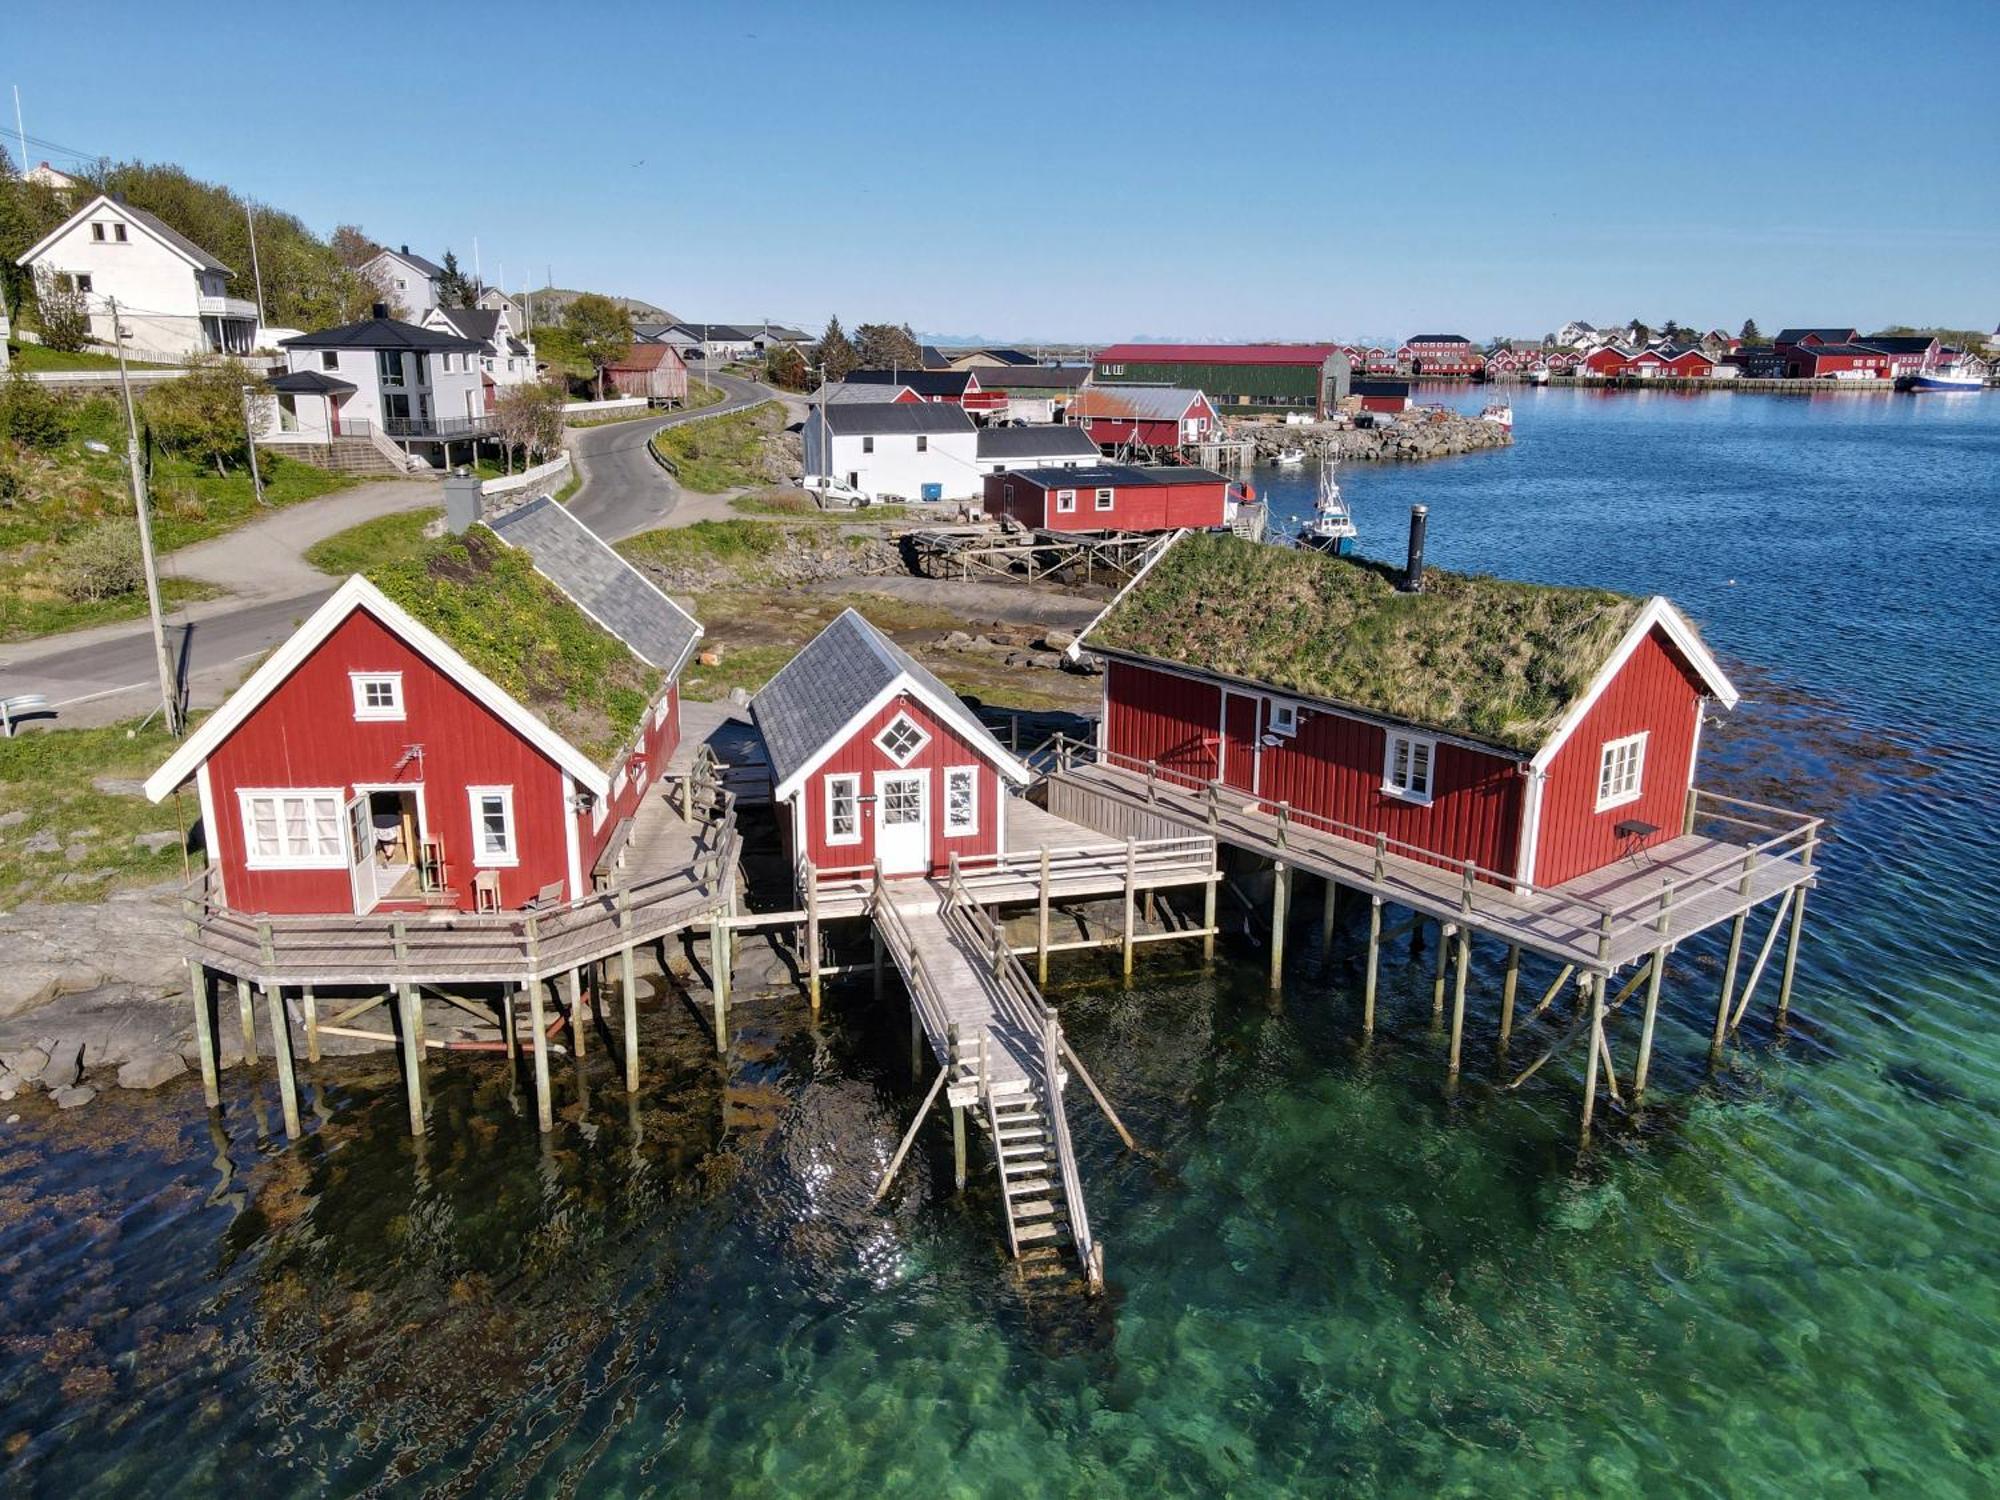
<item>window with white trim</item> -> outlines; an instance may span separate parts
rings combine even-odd
[[[916,438],[915,448],[917,452],[928,452],[928,435],[919,434]]]
[[[311,869],[344,867],[347,861],[341,832],[342,798],[340,789],[238,790],[239,805],[244,831],[246,863],[250,869]]]
[[[843,773],[827,776],[826,781],[826,842],[831,845],[859,843],[860,839],[859,807],[860,779],[859,774]]]
[[[353,697],[354,717],[359,721],[399,721],[405,718],[402,691],[402,674],[398,672],[350,673]]]
[[[1605,742],[1601,748],[1599,781],[1595,810],[1600,812],[1636,801],[1641,797],[1647,731]]]
[[[513,788],[509,786],[468,788],[473,835],[473,865],[480,867],[512,866],[519,863],[513,805]]]
[[[1284,736],[1293,736],[1297,733],[1299,722],[1299,707],[1296,703],[1284,700],[1272,699],[1269,703],[1269,727],[1272,733]]]
[[[928,742],[929,736],[906,714],[900,713],[876,738],[877,745],[900,767],[905,767]]]
[[[1077,498],[1076,491],[1072,489],[1057,490],[1056,499],[1056,509],[1058,513],[1074,513],[1077,505]]]
[[[1391,731],[1386,737],[1383,789],[1386,793],[1414,802],[1427,803],[1432,799],[1434,778],[1435,741],[1428,738]]]
[[[1100,512],[1108,512],[1114,508],[1115,498],[1115,491],[1111,488],[1099,488],[1095,490],[1094,509]]]
[[[945,837],[963,837],[978,832],[977,766],[948,767],[945,773]]]

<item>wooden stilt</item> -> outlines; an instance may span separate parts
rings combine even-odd
[[[1731,934],[1711,1046],[1711,1059],[1719,1058],[1725,1039],[1741,954],[1747,913],[1737,915],[1732,924]]]
[[[808,863],[805,871],[806,949],[807,985],[810,1011],[816,1016],[820,1008],[822,996],[822,980],[821,931],[818,903],[816,874]]]
[[[301,1134],[298,1094],[291,1043],[289,1020],[286,1012],[282,986],[268,986],[264,987],[280,1086],[282,1111],[288,1137],[296,1141]]]
[[[1135,918],[1136,842],[1129,837],[1126,841],[1125,875],[1123,888],[1121,969],[1123,979],[1129,984],[1134,972],[1134,943]]]
[[[925,1039],[920,1015],[916,1003],[914,987],[911,994],[911,1005],[909,1014],[911,1051],[910,1062],[912,1082],[916,1081],[922,1077],[923,1048]]]
[[[1371,895],[1369,932],[1365,976],[1363,1026],[1364,1036],[1371,1036],[1374,1029],[1380,957],[1383,902],[1381,896]]]
[[[506,1054],[511,1064],[519,1058],[516,1006],[518,996],[514,991],[503,986],[499,1004],[500,1018]]]
[[[1635,1109],[1643,1098],[1647,1083],[1655,1029],[1657,1010],[1663,978],[1666,949],[1656,949],[1652,957],[1647,982],[1647,989],[1641,1034],[1633,1082],[1633,1104]]]
[[[728,930],[720,914],[710,921],[710,963],[713,986],[713,1018],[716,1048],[719,1053],[727,1051],[727,1013],[731,961]]]
[[[403,984],[398,991],[398,1004],[409,1121],[413,1136],[423,1136],[425,1128],[425,1120],[421,1079],[422,1048],[416,1011],[421,1003],[414,985]]]
[[[1051,878],[1049,849],[1045,846],[1040,850],[1037,907],[1036,949],[1038,986],[1046,988],[1049,974]]]
[[[1802,885],[1797,890],[1792,913],[1792,921],[1782,973],[1776,1013],[1777,1021],[1781,1026],[1787,1020],[1804,923],[1807,887]]]
[[[1470,958],[1470,929],[1460,923],[1457,935],[1456,969],[1453,987],[1453,999],[1448,1070],[1450,1080],[1455,1083],[1460,1070],[1467,984]]]
[[[1449,938],[1455,925],[1440,921],[1438,925],[1436,962],[1432,992],[1432,1015],[1434,1024],[1443,1017],[1447,970],[1450,958]]]
[[[1500,1024],[1498,1043],[1500,1050],[1504,1053],[1510,1042],[1513,1025],[1520,966],[1520,948],[1518,944],[1509,945],[1503,982]]]
[[[1220,874],[1219,857],[1213,861],[1210,878],[1203,886],[1203,963],[1212,963],[1215,955],[1215,935]]]
[[[1282,861],[1273,861],[1273,878],[1272,925],[1270,949],[1269,987],[1274,993],[1280,989],[1282,982],[1285,935],[1288,917],[1291,871]]]
[[[316,1064],[321,1060],[315,988],[307,984],[301,991],[301,1013],[307,1044],[307,1059],[310,1064]]]
[[[241,1036],[246,1063],[255,1062],[258,1056],[255,1028],[254,1009],[250,980],[239,976],[236,982]]]
[[[539,1131],[547,1133],[554,1129],[547,1039],[542,982],[537,979],[528,981],[531,1036]]]
[[[588,1023],[585,1011],[583,972],[580,967],[568,970],[567,983],[572,1037],[571,1042],[574,1057],[581,1059],[586,1055]]]
[[[1320,928],[1320,940],[1321,962],[1325,962],[1331,953],[1338,912],[1339,893],[1340,889],[1337,883],[1329,877],[1324,882],[1323,898]]]
[[[189,995],[193,1002],[195,1027],[205,1102],[210,1109],[220,1105],[219,1076],[214,1022],[207,969],[200,963],[188,960]]]
[[[875,1003],[879,1006],[882,1002],[882,929],[877,927],[870,930],[870,934],[875,940]]]
[[[1590,1007],[1590,1036],[1586,1069],[1585,1093],[1582,1108],[1580,1132],[1580,1143],[1587,1144],[1590,1137],[1594,1112],[1600,1057],[1603,1047],[1603,979],[1593,975],[1586,977],[1584,1002]]]
[[[634,948],[628,943],[621,951],[621,995],[623,1019],[623,1041],[627,1093],[636,1093],[639,1087],[639,1068],[635,966]]]
[[[963,1193],[967,1184],[967,1142],[965,1112],[964,1106],[953,1106],[951,1110],[952,1120],[954,1159],[954,1177],[956,1190]]]

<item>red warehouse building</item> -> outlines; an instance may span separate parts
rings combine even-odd
[[[1100,465],[1087,468],[1042,467],[991,475],[984,480],[985,512],[1036,530],[1084,532],[1109,531],[1138,532],[1224,527],[1239,496],[1225,477],[1210,470],[1189,466],[1140,467],[1120,465]]]
[[[1632,351],[1613,345],[1604,345],[1592,350],[1579,361],[1574,372],[1579,375],[1606,378],[1628,374],[1635,356]]]
[[[1148,448],[1174,448],[1187,443],[1197,443],[1214,434],[1219,424],[1216,409],[1203,392],[1179,387],[1124,387],[1090,386],[1078,390],[1069,408],[1068,421],[1083,428],[1101,449],[1130,445]]]
[[[1361,410],[1377,413],[1400,413],[1410,410],[1414,404],[1410,383],[1404,380],[1366,378],[1354,382],[1352,388],[1359,401]]]
[[[931,876],[948,871],[952,859],[1004,853],[1008,788],[1026,785],[1031,776],[945,685],[851,608],[830,624],[753,697],[751,709],[770,764],[780,830],[793,866],[808,859],[821,877],[878,867],[888,876]]]
[[[1100,747],[1114,762],[1194,785],[1216,780],[1273,808],[1279,804],[1365,844],[1381,834],[1400,851],[1454,868],[1473,860],[1483,880],[1557,886],[1682,834],[1705,706],[1734,704],[1738,695],[1688,621],[1668,602],[1430,571],[1416,593],[1402,591],[1402,570],[1322,553],[1192,533],[1174,540],[1085,633],[1083,645],[1107,659]]]
[[[1398,349],[1396,356],[1399,368],[1423,377],[1462,377],[1477,374],[1483,367],[1483,357],[1475,344],[1464,336],[1455,334],[1425,334],[1414,336]]]
[[[1781,350],[1787,375],[1793,378],[1890,379],[1895,361],[1891,354],[1864,344],[1814,344]]]
[[[1005,390],[987,391],[982,387],[976,372],[971,370],[906,369],[892,370],[853,370],[843,378],[849,386],[873,385],[906,388],[921,402],[957,405],[971,414],[988,415],[1004,411],[1009,403]],[[904,399],[899,396],[880,399]]]
[[[680,731],[677,680],[702,628],[554,501],[540,496],[488,525],[471,523],[415,560],[349,578],[145,783],[155,803],[192,781],[198,795],[209,860],[209,899],[240,912],[320,915],[553,905],[586,897],[596,865],[676,747]],[[477,509],[454,494],[454,514]]]

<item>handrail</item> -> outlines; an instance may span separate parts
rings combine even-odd
[[[1094,1278],[1095,1254],[1094,1243],[1073,1144],[1070,1137],[1062,1095],[1058,1085],[1059,1023],[1052,1013],[1041,1031],[1044,1072],[1049,1084],[1048,1107],[1073,1242],[1079,1256]]]

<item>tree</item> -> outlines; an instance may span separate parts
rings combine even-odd
[[[805,391],[809,386],[810,372],[803,354],[789,343],[773,346],[766,358],[765,379],[767,383],[779,388],[794,391]]]
[[[1741,342],[1747,345],[1760,343],[1763,338],[1754,319],[1746,319],[1743,324],[1739,336]]]
[[[858,358],[855,347],[842,328],[836,315],[830,318],[820,339],[814,349],[813,362],[821,367],[824,380],[828,382],[840,381],[857,366]]]
[[[348,269],[357,271],[384,248],[373,240],[357,225],[343,224],[336,227],[329,238],[329,245],[337,259]]]
[[[185,374],[154,387],[142,398],[145,416],[154,437],[164,447],[214,464],[219,476],[227,474],[230,464],[243,458],[247,447],[243,387],[260,387],[262,383],[240,360],[205,354],[190,361]]]
[[[1629,324],[1629,338],[1636,344],[1643,345],[1651,341],[1651,330],[1649,326],[1636,319]]]
[[[477,300],[477,290],[471,279],[462,272],[454,252],[448,248],[444,252],[438,288],[440,306],[450,308],[470,308]]]
[[[69,215],[61,194],[46,184],[29,181],[16,173],[10,156],[0,146],[0,290],[8,307],[17,317],[33,295],[33,279],[29,270],[18,265],[18,258]]]
[[[630,314],[622,305],[601,294],[581,293],[564,308],[561,325],[574,342],[576,353],[595,373],[598,399],[603,400],[604,368],[626,353],[632,345],[634,335]]]
[[[504,387],[497,394],[495,402],[495,421],[499,437],[508,450],[508,470],[511,474],[514,451],[521,450],[525,461],[546,454],[560,445],[562,432],[562,409],[567,393],[554,383],[538,382]]]
[[[1663,326],[1661,330],[1661,337],[1669,342],[1678,342],[1684,331],[1678,321],[1670,318]]]
[[[920,347],[908,327],[889,324],[862,324],[855,331],[854,344],[859,367],[866,369],[921,369],[922,358]]]
[[[50,349],[62,352],[74,352],[83,349],[91,338],[88,298],[77,286],[73,277],[43,265],[37,268],[35,278],[37,321],[43,344]]]

